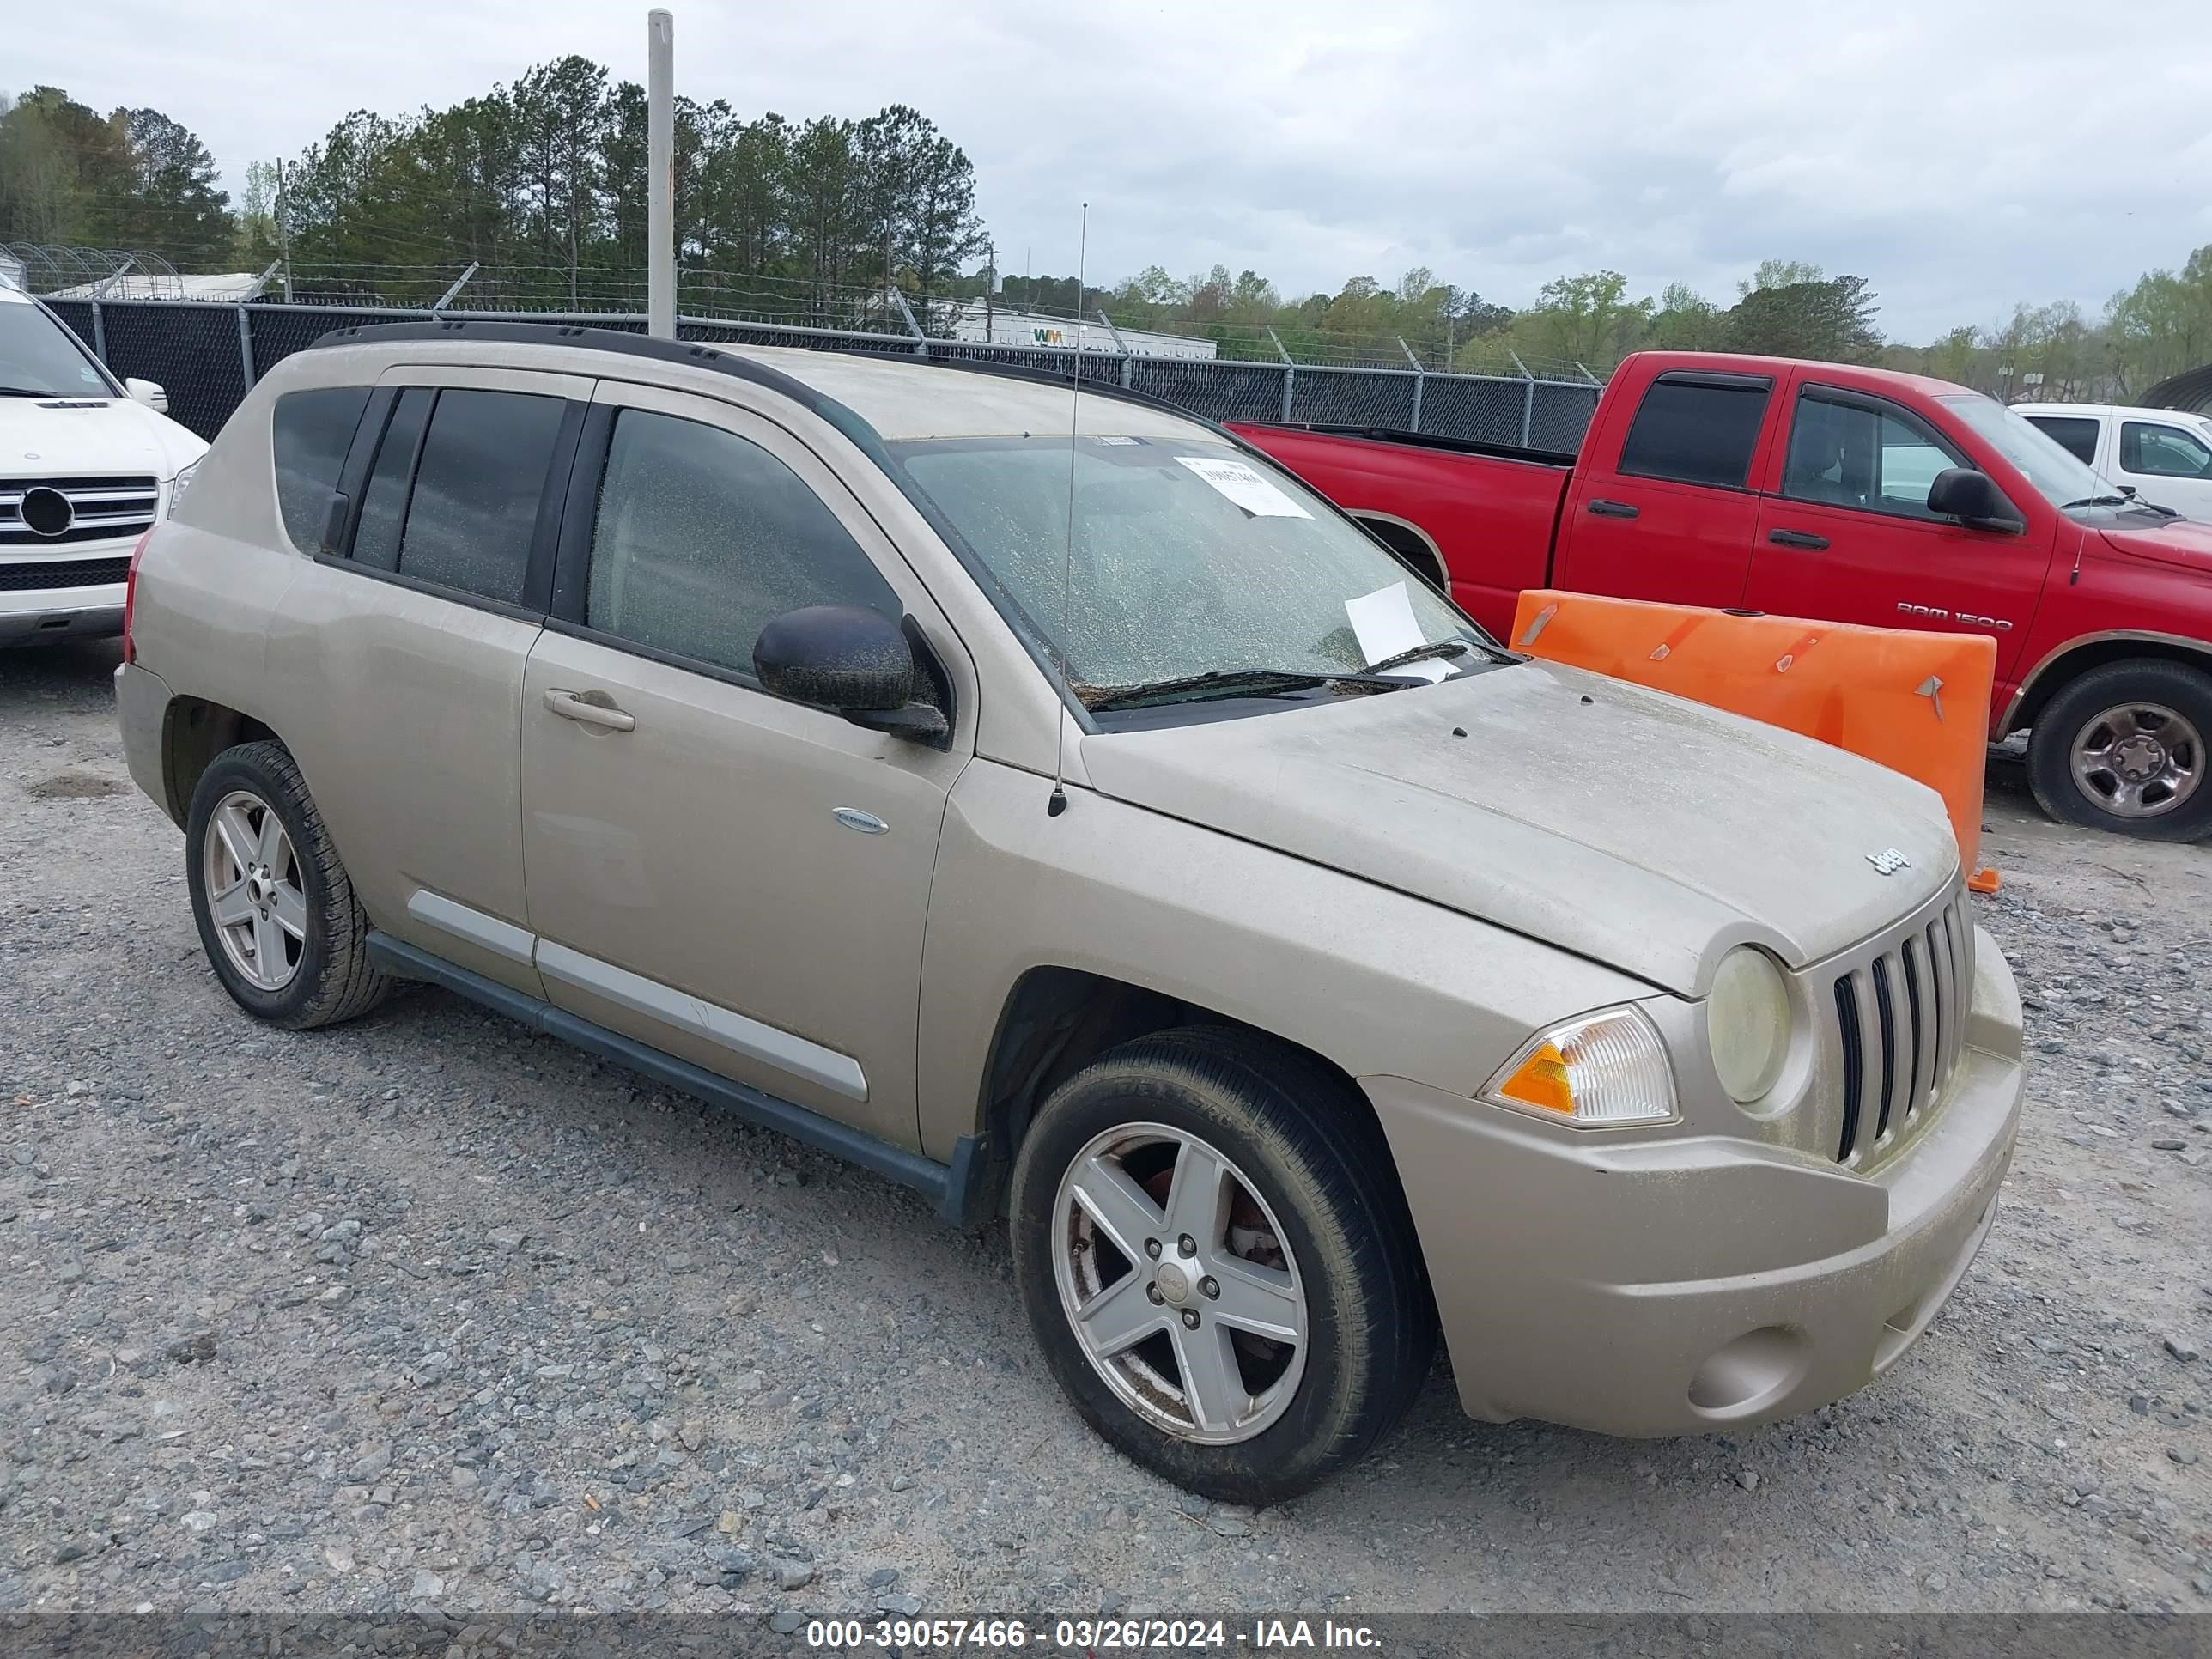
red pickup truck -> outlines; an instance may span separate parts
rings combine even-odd
[[[1503,638],[1522,589],[1538,586],[1850,623],[1987,633],[1998,643],[1991,740],[2025,730],[2036,799],[2053,817],[2149,838],[2186,842],[2212,834],[2206,743],[2212,738],[2212,527],[2121,494],[2042,432],[1988,397],[1933,379],[1863,368],[1717,354],[1641,353],[1626,359],[1603,393],[1578,456],[1370,428],[1240,425],[1233,429],[1344,507]]]

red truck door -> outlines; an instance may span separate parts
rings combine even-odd
[[[2026,533],[1972,528],[1931,514],[1925,504],[1935,476],[1947,468],[1978,465],[1926,421],[1896,402],[1870,393],[1821,384],[1815,368],[1793,375],[1788,439],[1769,466],[1774,476],[1761,504],[1750,574],[1741,604],[1767,612],[1880,626],[1990,634],[1998,641],[1996,676],[2001,684],[2013,680],[2050,559],[2051,526],[2035,503],[2014,502]]]
[[[1559,530],[1552,586],[1607,596],[1721,607],[1741,605],[1759,507],[1752,485],[1775,387],[1771,374],[1668,368],[1651,379],[1623,433],[1621,414],[1589,435]]]

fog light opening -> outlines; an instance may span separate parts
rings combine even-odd
[[[1809,1347],[1802,1334],[1787,1327],[1758,1328],[1731,1340],[1708,1356],[1692,1380],[1688,1394],[1689,1403],[1700,1413],[1715,1418],[1733,1418],[1756,1413],[1781,1397],[1802,1379],[1809,1362]]]

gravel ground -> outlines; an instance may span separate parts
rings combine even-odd
[[[1256,1514],[1187,1497],[1109,1453],[1079,1425],[1030,1352],[1000,1231],[949,1231],[913,1196],[425,989],[337,1031],[266,1032],[234,1010],[204,963],[187,911],[179,832],[127,783],[112,720],[109,646],[0,658],[0,1608],[398,1610],[1161,1611],[2204,1609],[2212,1595],[2208,1160],[2212,1147],[2212,849],[2142,846],[2043,823],[2012,769],[1993,772],[1987,851],[2008,879],[1978,910],[2021,974],[2034,1065],[2020,1154],[1990,1243],[1929,1335],[1878,1386],[1808,1419],[1737,1436],[1638,1443],[1462,1419],[1442,1367],[1405,1427],[1350,1476],[1299,1502]]]

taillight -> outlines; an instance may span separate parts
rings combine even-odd
[[[130,558],[126,576],[126,592],[123,618],[123,658],[125,663],[134,663],[136,659],[132,635],[132,627],[136,588],[141,561],[154,530],[150,526],[137,541]]]

